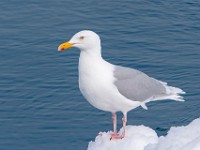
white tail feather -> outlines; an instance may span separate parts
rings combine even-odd
[[[168,99],[178,101],[185,101],[182,96],[178,95],[181,94],[185,94],[185,92],[181,89],[176,87],[168,86],[166,82],[164,82],[160,81],[160,82],[166,89],[166,95],[162,95],[158,96],[154,97],[156,96],[153,96],[150,98],[141,103],[141,106],[145,109],[147,110],[147,106],[145,105],[147,102],[160,100],[164,100]]]
[[[178,101],[184,101],[183,97],[178,94],[185,94],[185,93],[182,89],[175,87],[169,86],[165,83],[161,82],[164,86],[166,89],[166,94],[168,95],[164,96],[166,100],[167,99],[170,99]]]

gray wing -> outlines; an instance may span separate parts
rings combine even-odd
[[[126,67],[116,66],[115,65],[114,76],[116,79],[115,84],[119,92],[124,96],[129,99],[136,101],[144,101],[150,98],[156,97],[157,96],[166,95],[166,90],[163,84],[157,80],[148,76],[144,73],[140,71]]]

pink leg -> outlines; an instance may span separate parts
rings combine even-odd
[[[112,113],[113,127],[113,133],[116,134],[117,134],[117,117],[116,113]]]
[[[121,137],[124,138],[125,134],[125,130],[127,121],[127,114],[124,114],[123,119],[122,117],[123,125],[123,129]]]
[[[125,137],[125,131],[127,119],[127,114],[124,114],[123,119],[122,117],[123,125],[122,134],[120,135],[117,134],[111,135],[111,139],[121,139]]]
[[[118,136],[117,131],[117,116],[115,112],[112,112],[113,128],[113,133],[111,133],[111,136],[116,136],[114,137]],[[102,136],[102,135],[100,132],[98,135]]]

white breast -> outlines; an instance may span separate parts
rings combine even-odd
[[[106,111],[114,112],[119,111],[127,111],[131,109],[133,109],[133,103],[135,104],[134,102],[127,99],[120,94],[114,84],[115,79],[113,75],[113,71],[114,69],[113,65],[112,65],[105,61],[100,57],[91,56],[85,53],[86,52],[81,52],[81,54],[79,60],[79,86],[80,90],[83,95],[88,101],[90,104],[99,109]]]

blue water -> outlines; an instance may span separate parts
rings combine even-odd
[[[128,124],[135,125],[139,125],[143,124],[152,128],[160,135],[165,135],[171,126],[176,126],[185,125],[194,119],[200,116],[200,25],[200,2],[197,0],[187,0],[177,1],[173,0],[161,1],[149,0],[151,1],[137,0],[133,1],[129,0],[106,1],[90,0],[85,1],[43,0],[24,0],[16,1],[12,0],[6,1],[0,1],[0,98],[0,150],[85,150],[89,141],[93,140],[99,131],[107,131],[112,129],[111,114],[93,108],[82,96],[79,91],[78,84],[78,66],[79,50],[74,48],[64,52],[58,52],[57,48],[59,44],[70,39],[71,36],[77,32],[84,29],[89,29],[98,33],[102,39],[103,55],[105,59],[112,63],[136,68],[160,80],[166,81],[171,85],[179,87],[187,92],[184,103],[171,101],[153,102],[148,104],[149,111],[139,108],[128,113]],[[119,126],[121,115],[119,112]]]

